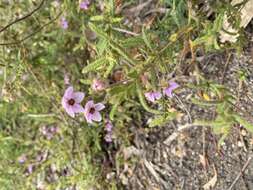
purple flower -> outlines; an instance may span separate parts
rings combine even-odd
[[[108,118],[107,120],[106,118],[105,129],[107,132],[111,132],[113,127],[112,123],[111,122]]]
[[[107,133],[104,138],[107,143],[108,141],[108,143],[112,142],[112,133]]]
[[[41,133],[49,140],[52,139],[55,134],[59,132],[59,128],[56,126],[48,126],[50,127],[42,126],[44,127],[40,128]]]
[[[88,101],[85,106],[84,115],[88,123],[92,123],[92,121],[96,121],[98,122],[102,120],[101,114],[98,112],[104,109],[106,107],[101,103],[93,104],[95,103],[91,100],[92,101]]]
[[[87,10],[90,3],[89,0],[83,0],[80,4],[80,6],[79,4],[80,9],[85,10]]]
[[[21,164],[24,164],[27,159],[26,155],[24,154],[23,154],[18,158],[18,162]]]
[[[152,91],[150,92],[145,93],[145,95],[146,99],[152,102],[156,102],[155,101],[160,99],[162,96],[163,95],[159,92]]]
[[[95,91],[101,91],[105,89],[105,83],[103,81],[96,79],[94,79],[92,85],[92,89]]]
[[[32,173],[34,168],[32,164],[29,164],[27,168],[27,173],[28,175]]]
[[[112,131],[113,127],[112,122],[108,119],[106,119],[105,128],[106,134],[104,138],[106,142],[110,143],[111,141],[112,143]]]
[[[75,117],[75,113],[80,113],[84,112],[84,109],[80,104],[84,97],[84,93],[80,92],[74,92],[73,87],[71,86],[67,88],[62,99],[62,105],[65,110],[71,117]]]
[[[63,29],[67,29],[68,27],[68,22],[65,17],[62,17],[60,21],[60,24]]]
[[[179,86],[180,85],[175,82],[171,81],[170,80],[169,85],[167,88],[163,90],[163,93],[169,97],[172,98],[173,95],[172,94],[173,90],[179,87]]]

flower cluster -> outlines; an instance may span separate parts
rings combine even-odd
[[[101,103],[99,103],[95,104],[94,101],[91,100],[87,102],[84,108],[82,107],[81,103],[84,98],[85,94],[82,92],[74,92],[74,90],[72,86],[71,86],[66,89],[66,90],[63,97],[62,98],[62,105],[65,110],[68,114],[69,115],[74,118],[76,113],[83,113],[88,123],[93,123],[91,122],[96,121],[98,122],[102,120],[102,115],[101,117],[100,111],[104,109],[106,107]]]
[[[157,99],[158,100],[162,98],[162,93],[158,91],[149,91],[151,92],[147,92],[144,94],[147,100],[149,100],[149,101],[154,103]],[[163,90],[163,94],[170,98],[174,97],[173,96],[173,90],[174,90],[180,86],[175,82],[171,81],[169,82],[169,86]]]
[[[62,29],[66,30],[68,27],[68,22],[65,17],[62,17],[60,21],[60,25]]]
[[[112,132],[113,126],[110,120],[107,119],[105,124],[105,128],[106,134],[104,138],[106,142],[110,143],[111,141],[112,143]]]
[[[90,3],[89,0],[83,0],[80,4],[80,6],[79,4],[80,9],[85,10],[87,10],[89,6]]]
[[[44,136],[49,140],[53,138],[55,134],[56,135],[59,131],[59,128],[56,126],[42,126],[44,127],[40,128],[40,131],[42,134]]]

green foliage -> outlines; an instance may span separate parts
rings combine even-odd
[[[93,1],[86,11],[79,9],[78,1],[64,0],[58,6],[56,1],[44,1],[41,7],[30,16],[12,25],[0,33],[0,165],[0,185],[2,189],[36,189],[39,183],[43,183],[46,189],[64,189],[74,186],[80,189],[118,189],[115,181],[105,181],[105,174],[101,169],[109,166],[104,166],[102,161],[105,157],[104,144],[104,124],[105,118],[110,118],[114,125],[114,134],[122,144],[127,146],[132,135],[128,129],[129,125],[139,125],[143,126],[145,114],[153,115],[152,119],[148,126],[153,127],[161,126],[176,118],[180,110],[168,111],[173,105],[171,100],[164,97],[155,103],[148,102],[143,94],[150,90],[162,91],[169,79],[167,76],[178,68],[179,56],[185,49],[193,54],[199,50],[210,51],[225,50],[219,45],[218,35],[222,28],[223,19],[226,14],[236,27],[238,27],[238,7],[233,7],[222,1],[210,5],[214,11],[214,20],[208,18],[190,3],[198,5],[198,1],[172,0],[162,0],[156,5],[167,9],[166,13],[155,17],[151,24],[144,23],[140,28],[139,32],[133,33],[133,29],[124,24],[124,14],[119,14],[116,5],[116,0],[101,1],[105,5],[100,9],[97,1]],[[207,94],[214,94],[214,99],[210,101],[203,100],[195,97],[191,101],[198,106],[216,107],[217,117],[212,121],[207,121],[216,133],[227,135],[234,124],[239,123],[249,130],[253,130],[252,125],[236,113],[232,104],[233,98],[226,88],[202,77],[198,86],[188,85],[191,90],[202,91]],[[68,84],[63,80],[67,76],[75,89],[86,93],[85,101],[92,99],[97,102],[102,102],[107,106],[103,113],[103,122],[89,125],[81,114],[72,120],[61,107],[61,99]],[[18,3],[11,1],[3,1],[0,5],[0,20],[1,26],[7,26],[10,22],[27,14],[40,5],[37,1],[25,0]],[[90,87],[94,79],[105,80],[106,86],[102,91],[96,92]],[[60,130],[49,139],[42,131],[46,127],[56,127]],[[63,17],[67,20],[69,25],[67,29],[61,28],[60,22]],[[21,155],[26,155],[25,163],[18,163]],[[123,1],[130,6],[135,6],[136,1]],[[227,47],[242,47],[242,41],[232,45]],[[241,81],[245,79],[244,73],[239,73]],[[46,155],[45,161],[37,158],[42,155]],[[34,170],[29,174],[28,169],[32,165]],[[190,48],[186,48],[186,41]]]

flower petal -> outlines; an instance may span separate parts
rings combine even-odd
[[[144,94],[147,100],[152,101],[150,102],[155,102],[155,98],[152,92],[148,92]]]
[[[169,88],[173,90],[179,87],[179,84],[175,83],[177,82],[171,81],[168,83],[170,84]]]
[[[94,105],[95,109],[98,111],[100,111],[104,109],[105,108],[104,104],[100,103],[98,103]]]
[[[64,109],[68,108],[67,107],[67,102],[66,98],[63,97],[61,101],[61,103]]]
[[[69,86],[66,90],[64,94],[64,98],[69,99],[71,99],[73,95],[73,91],[74,91],[72,86]]]
[[[87,102],[85,106],[85,113],[89,113],[90,109],[90,108],[94,106],[94,104],[93,100],[91,100]]]
[[[112,134],[111,133],[107,133],[104,138],[107,143],[108,141],[108,143],[112,142]]]
[[[80,103],[83,99],[85,95],[83,92],[75,92],[73,95],[74,100],[78,103]]]
[[[88,113],[85,113],[84,115],[88,123],[93,123],[92,120],[92,114]]]
[[[105,125],[105,129],[107,132],[111,132],[113,127],[113,126],[110,120],[107,119]]]
[[[83,107],[79,104],[74,104],[72,107],[73,112],[78,113],[83,113],[85,111]]]
[[[172,93],[172,89],[171,88],[167,88],[165,89],[164,89],[163,93],[167,96],[171,98],[173,97]]]
[[[92,115],[91,113],[92,117],[92,120],[100,122],[102,119],[102,118],[101,114],[97,111],[95,111]]]
[[[75,114],[73,110],[72,111],[72,106],[67,106],[66,109],[65,109],[68,114],[69,115],[74,118],[75,116]]]
[[[162,96],[163,95],[159,92],[154,92],[153,95],[156,100],[159,100]]]

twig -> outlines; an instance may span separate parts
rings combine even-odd
[[[11,45],[16,45],[21,43],[30,38],[41,31],[42,30],[47,26],[51,24],[56,20],[59,18],[62,13],[61,11],[55,18],[51,20],[47,23],[39,28],[34,32],[28,35],[22,39],[14,42],[0,43],[0,46]]]
[[[222,76],[221,83],[222,85],[224,82],[225,75],[229,62],[231,57],[231,53],[229,53],[227,57],[227,58],[224,68]]]
[[[231,185],[227,190],[232,190],[232,189],[239,179],[248,166],[253,157],[251,156],[250,156],[244,165],[242,169],[235,179]]]
[[[145,15],[146,16],[152,13],[159,13],[163,14],[167,13],[170,9],[166,8],[154,8],[156,9],[152,9],[146,12]]]
[[[168,146],[169,145],[170,145],[172,141],[176,139],[182,131],[191,127],[196,126],[208,126],[208,124],[204,122],[203,123],[201,122],[196,122],[189,124],[189,123],[178,127],[177,131],[173,132],[163,143]]]
[[[178,97],[175,93],[174,95],[179,102],[180,103],[187,114],[189,121],[189,123],[192,123],[192,118],[188,110],[184,104],[179,97],[179,95]]]
[[[0,28],[0,33],[7,29],[14,24],[23,20],[24,20],[32,15],[41,8],[45,1],[46,0],[42,0],[38,7],[36,8],[32,11],[24,16],[13,21],[8,24],[1,29]]]
[[[134,36],[138,36],[141,35],[134,32],[123,29],[114,27],[112,27],[113,30],[124,33]]]

